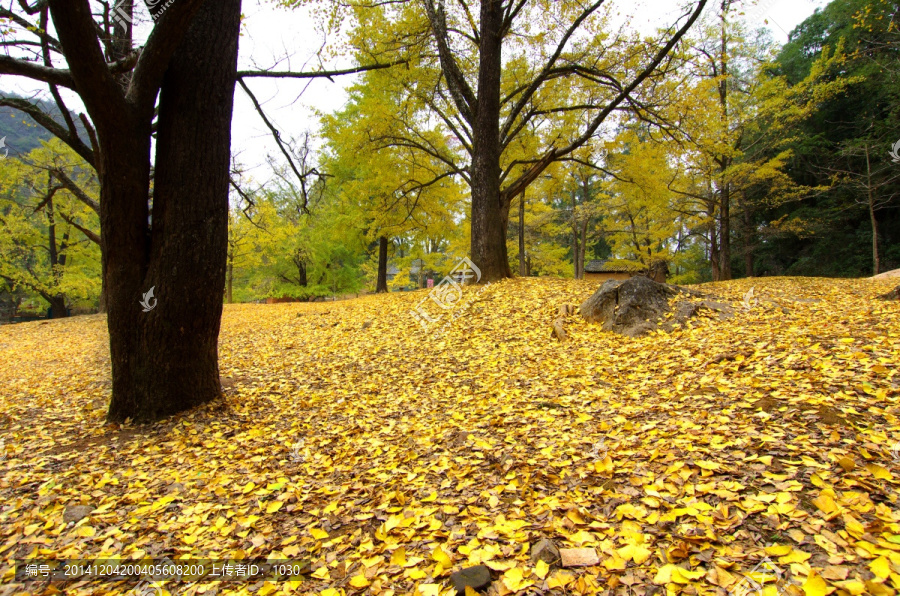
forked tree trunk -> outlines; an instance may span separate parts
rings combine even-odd
[[[375,293],[388,293],[387,278],[388,239],[385,235],[379,238],[379,253],[377,277],[376,288]]]
[[[217,350],[225,276],[227,246],[228,180],[230,160],[230,133],[240,16],[240,0],[217,0],[204,3],[178,48],[166,72],[160,96],[152,236],[140,242],[148,224],[148,206],[129,197],[147,196],[150,144],[149,118],[143,118],[119,135],[111,135],[117,145],[104,152],[103,187],[111,190],[102,202],[109,296],[109,314],[113,391],[108,420],[150,421],[210,401],[220,395]],[[153,287],[157,303],[146,313],[138,301]]]

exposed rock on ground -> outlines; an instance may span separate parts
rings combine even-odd
[[[603,284],[596,293],[581,305],[580,314],[588,321],[602,324],[603,329],[632,337],[637,337],[658,329],[670,331],[678,324],[682,324],[705,309],[716,313],[723,320],[733,317],[734,310],[729,304],[709,299],[695,300],[704,296],[698,292],[654,281],[646,277],[636,276],[624,281],[610,280]]]
[[[900,300],[900,286],[897,287],[885,294],[878,296],[879,299],[884,300]]]
[[[891,271],[885,272],[874,276],[870,279],[877,280],[900,278],[900,269],[896,269]]]

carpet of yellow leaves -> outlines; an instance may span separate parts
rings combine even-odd
[[[330,303],[226,306],[220,344],[225,401],[144,428],[103,425],[109,386],[107,336],[102,315],[0,328],[0,559],[3,583],[9,584],[15,557],[275,557],[309,561],[309,573],[292,583],[166,583],[164,594],[450,594],[449,573],[482,562],[494,570],[493,593],[575,594],[739,594],[748,576],[765,585],[764,594],[900,594],[900,426],[900,305],[872,299],[891,288],[887,281],[777,278],[704,285],[700,289],[727,298],[737,307],[734,319],[700,318],[675,333],[632,339],[606,333],[574,316],[567,318],[568,342],[550,340],[550,326],[561,303],[581,304],[598,284],[560,280],[512,280],[466,291],[471,303],[437,339],[422,331],[408,313],[427,291]],[[529,561],[529,546],[546,537],[563,547],[596,547],[600,566],[562,570]],[[17,584],[12,593],[123,594],[134,585],[80,582],[63,585]],[[87,518],[66,525],[62,512],[74,504],[95,508]],[[747,311],[740,302],[751,285],[759,302]],[[761,561],[783,574],[760,576]]]

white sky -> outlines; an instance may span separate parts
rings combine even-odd
[[[299,71],[324,41],[310,24],[310,16],[302,11],[292,11],[278,8],[266,0],[244,0],[245,28],[241,43],[241,68],[251,68],[253,63],[262,68],[272,66],[281,56],[292,55],[291,67]],[[306,81],[247,79],[248,85],[263,105],[270,119],[278,125],[284,135],[298,136],[306,130],[315,131],[317,126],[314,111],[331,112],[342,107],[346,99],[345,87],[353,83],[355,76],[337,77],[334,83],[324,79]],[[262,182],[266,172],[265,159],[267,154],[279,154],[268,130],[257,115],[245,93],[239,88],[236,92],[232,151],[246,168]],[[748,17],[763,26],[765,20],[774,40],[780,43],[786,42],[788,33],[818,8],[826,5],[828,0],[761,0],[755,10],[747,10]],[[642,31],[651,32],[655,27],[673,23],[682,13],[680,0],[615,0],[613,5],[636,16],[631,25]],[[352,66],[348,62],[329,64],[329,69]],[[307,66],[312,68],[316,64],[311,62]]]
[[[314,56],[323,42],[321,34],[317,32],[310,14],[304,10],[288,10],[278,7],[270,0],[244,0],[243,11],[245,17],[240,44],[240,69],[266,69],[277,65],[278,70],[315,70],[319,65]],[[314,111],[331,112],[342,107],[346,100],[345,87],[353,82],[354,76],[337,77],[333,82],[326,79],[303,80],[247,79],[248,85],[262,104],[268,116],[279,128],[284,136],[298,137],[305,131],[315,131],[318,126]],[[265,182],[268,175],[267,155],[280,156],[279,150],[243,90],[237,88],[235,92],[235,110],[233,119],[232,152],[258,184]],[[760,27],[765,19],[774,39],[781,43],[787,40],[787,33],[818,8],[827,4],[827,0],[761,0],[757,9],[746,11]],[[651,32],[655,27],[670,24],[682,13],[682,0],[613,0],[613,8],[634,15],[631,25],[643,32]],[[5,76],[0,89],[26,94],[45,89],[36,87],[26,79]],[[350,60],[338,60],[325,66],[330,69],[352,66]],[[150,19],[144,13],[143,25],[137,28],[136,38],[148,31]],[[66,97],[71,110],[83,109],[75,98]]]

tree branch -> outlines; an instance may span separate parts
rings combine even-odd
[[[237,76],[239,79],[244,78],[293,78],[300,79],[327,78],[330,80],[335,76],[354,74],[370,71],[389,68],[399,65],[408,63],[408,59],[394,61],[390,63],[367,65],[347,69],[304,72],[282,71],[238,71]]]

